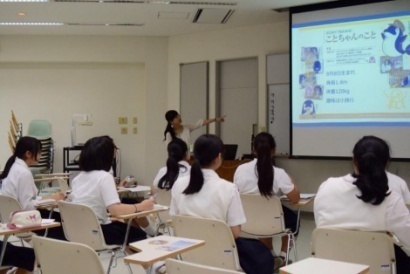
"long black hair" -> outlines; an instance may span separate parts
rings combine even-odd
[[[223,143],[221,139],[215,135],[209,134],[204,134],[197,139],[194,144],[194,157],[195,159],[191,167],[191,171],[189,184],[183,193],[187,195],[196,193],[200,191],[204,183],[204,179],[203,174],[201,168],[205,168],[211,165],[216,158],[217,158],[219,154],[223,154]]]
[[[39,152],[41,152],[42,146],[41,142],[35,138],[34,137],[24,136],[19,139],[16,145],[16,146],[15,150],[13,154],[8,160],[5,165],[4,170],[0,176],[0,179],[3,179],[7,177],[12,166],[16,159],[17,158],[24,160],[26,160],[25,157],[26,152],[31,152],[35,160],[39,160],[37,158]]]
[[[361,195],[357,197],[366,203],[370,203],[374,205],[378,205],[382,203],[385,198],[390,194],[389,190],[387,174],[386,174],[385,170],[387,162],[390,157],[389,145],[383,140],[374,136],[365,136],[356,143],[353,150],[354,162],[358,174],[353,173],[353,177],[357,178],[354,184],[358,187],[361,192]]]
[[[254,150],[257,155],[257,161],[255,169],[255,172],[258,178],[258,188],[261,195],[268,198],[273,196],[273,187],[274,175],[272,159],[271,155],[271,151],[276,148],[276,144],[274,139],[272,135],[265,132],[257,134],[254,140]]]
[[[80,154],[79,162],[79,166],[80,170],[85,171],[103,170],[108,172],[111,168],[113,162],[114,156],[115,146],[114,142],[112,138],[108,136],[102,136],[89,139],[85,144]]]
[[[173,110],[170,110],[166,112],[165,117],[167,124],[166,128],[164,132],[164,142],[166,139],[166,133],[170,133],[172,139],[173,141],[176,137],[176,136],[171,123],[179,114],[177,111]]]
[[[176,138],[169,143],[167,147],[168,154],[168,158],[166,163],[167,171],[163,177],[161,177],[158,183],[158,188],[163,189],[170,190],[173,186],[174,183],[178,177],[180,168],[188,169],[183,165],[179,164],[179,161],[182,161],[187,153],[188,150],[187,145],[182,139]]]

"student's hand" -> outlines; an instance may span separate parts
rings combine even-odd
[[[142,203],[137,204],[138,211],[144,211],[153,209],[154,203],[152,199],[147,199],[141,202]]]
[[[64,200],[65,198],[65,197],[64,193],[60,192],[58,192],[53,194],[49,197],[52,199],[56,200],[56,201],[60,200]]]

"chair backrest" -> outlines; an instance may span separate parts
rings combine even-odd
[[[51,136],[51,124],[49,121],[45,120],[31,120],[28,127],[27,135],[30,136],[35,137],[39,139],[43,139],[50,138]]]
[[[166,262],[166,268],[167,274],[207,274],[211,273],[216,274],[237,274],[241,273],[243,274],[243,272],[239,272],[231,270],[218,268],[194,263],[179,260],[171,259],[167,259]]]
[[[66,179],[58,178],[56,178],[56,179],[58,183],[59,188],[60,186],[60,191],[63,193],[67,193],[65,192],[70,191],[70,187],[69,187]]]
[[[92,248],[97,251],[103,250],[107,248],[102,230],[99,222],[94,212],[90,207],[83,205],[62,201],[58,201],[58,205],[61,217],[61,220],[64,231],[65,236],[69,241],[81,243],[91,247]]]
[[[170,206],[171,200],[171,190],[159,189],[157,189],[156,193],[156,197],[155,199],[157,204],[159,204],[165,206]],[[171,220],[171,216],[169,214],[169,210],[164,211],[160,212],[159,211],[158,215],[163,223],[165,223],[170,220]]]
[[[62,274],[82,273],[93,274],[100,274],[104,273],[104,269],[96,252],[89,247],[83,244],[57,240],[44,237],[34,236],[32,238],[35,254],[41,265],[41,272],[44,274],[53,274],[57,273]]]
[[[332,228],[316,228],[312,234],[312,254],[314,257],[361,264],[370,265],[370,273],[374,274],[379,273],[395,273],[395,257],[393,240],[391,236],[384,232],[378,232],[362,231]]]
[[[241,226],[241,231],[247,234],[261,236],[268,236],[283,232],[285,230],[284,217],[281,202],[277,196],[273,196],[267,199],[259,194],[240,194],[242,203],[247,222]]]
[[[2,223],[5,223],[9,221],[10,213],[11,213],[18,210],[22,210],[22,207],[20,203],[14,198],[10,196],[4,195],[0,195],[0,218]]]
[[[225,223],[221,221],[212,219],[201,218],[177,215],[171,217],[175,236],[182,237],[205,240],[205,246],[182,254],[181,257],[186,261],[232,270],[240,270],[239,260],[235,241],[230,227]]]

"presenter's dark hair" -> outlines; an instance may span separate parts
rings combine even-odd
[[[37,157],[39,152],[41,152],[42,146],[41,142],[35,138],[34,137],[24,136],[19,139],[16,145],[15,150],[13,154],[8,160],[1,175],[0,174],[0,179],[3,179],[7,177],[12,166],[16,159],[17,158],[21,159],[22,160],[26,160],[25,156],[26,152],[31,152],[31,153],[36,160],[38,160]]]
[[[358,178],[354,184],[358,187],[361,192],[361,195],[357,197],[366,203],[370,203],[374,205],[378,205],[382,203],[385,198],[390,194],[387,175],[385,171],[387,161],[388,161],[390,153],[388,144],[383,140],[374,136],[365,136],[356,143],[353,150],[354,162],[358,174],[353,174],[353,177]]]
[[[197,139],[194,144],[194,157],[195,159],[191,167],[191,171],[190,180],[187,188],[182,192],[187,195],[197,193],[201,190],[204,183],[204,179],[203,174],[201,168],[205,168],[210,166],[220,153],[223,154],[223,143],[221,139],[215,135],[209,134],[204,134]]]
[[[274,175],[272,159],[271,154],[272,149],[276,149],[276,144],[274,139],[272,135],[265,132],[257,134],[254,140],[254,150],[257,155],[257,161],[255,169],[255,172],[258,178],[258,188],[261,195],[267,198],[272,197],[273,193],[273,187]]]
[[[166,139],[166,133],[168,133],[169,132],[172,138],[173,141],[176,137],[175,133],[172,127],[171,122],[180,114],[176,111],[174,110],[170,110],[166,112],[165,117],[167,124],[166,128],[164,132],[164,142]]]
[[[103,170],[108,172],[111,168],[113,162],[114,156],[115,146],[114,142],[112,138],[108,136],[100,136],[89,139],[85,144],[80,154],[79,162],[79,166],[80,170],[85,171]]]
[[[176,138],[169,143],[167,147],[168,154],[168,158],[166,163],[167,171],[164,176],[159,179],[158,186],[159,188],[168,190],[172,189],[174,183],[178,177],[180,168],[186,170],[187,168],[183,165],[178,162],[183,160],[188,150],[187,145],[182,139]]]

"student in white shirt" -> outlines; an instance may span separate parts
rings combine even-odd
[[[321,184],[314,201],[314,210],[315,220],[317,227],[335,227],[349,229],[376,231],[388,231],[394,234],[398,239],[401,246],[395,246],[397,273],[408,273],[410,266],[410,214],[402,198],[397,192],[389,190],[389,186],[388,177],[385,171],[385,163],[384,156],[388,147],[384,140],[374,136],[365,136],[356,143],[353,150],[353,156],[354,172],[342,177],[330,178]]]
[[[158,188],[161,189],[168,190],[172,189],[174,182],[180,177],[189,175],[190,170],[190,166],[187,161],[190,155],[189,154],[187,145],[182,139],[176,138],[167,145],[168,157],[165,167],[162,167],[154,178],[152,192],[155,193]]]
[[[81,172],[73,179],[71,197],[73,203],[86,205],[92,208],[100,222],[106,243],[110,245],[115,244],[123,244],[127,226],[125,223],[117,221],[110,221],[108,213],[115,215],[129,214],[141,211],[153,209],[153,202],[150,198],[139,203],[131,204],[121,204],[116,188],[113,176],[109,173],[113,160],[115,150],[115,146],[113,141],[109,136],[93,137],[86,142],[81,152],[79,160],[79,165]],[[146,238],[146,233],[138,227],[131,226],[129,233],[128,242],[138,241]]]
[[[179,177],[172,189],[172,195],[170,211],[170,215],[183,215],[221,220],[228,224],[237,243],[241,267],[248,273],[256,273],[246,268],[245,262],[241,260],[241,254],[245,253],[249,250],[243,250],[242,239],[239,238],[240,232],[240,228],[246,221],[239,193],[237,187],[233,184],[219,177],[215,170],[221,165],[222,161],[223,143],[217,136],[206,134],[199,137],[194,144],[194,161],[191,168],[190,176]],[[256,242],[265,254],[252,254],[263,259],[261,265],[254,265],[254,268],[261,267],[266,270],[258,273],[272,273],[273,267],[273,258],[268,250],[264,245],[257,241],[250,243],[251,246]],[[266,251],[268,256],[266,258]]]
[[[406,204],[410,204],[410,192],[407,184],[403,179],[398,176],[387,171],[386,170],[386,174],[388,179],[389,190],[398,193],[403,199]],[[379,144],[384,147],[383,148],[380,152],[380,156],[379,154],[380,159],[384,164],[384,165],[386,169],[388,165],[390,160],[390,148],[387,143],[384,141]]]
[[[0,180],[2,180],[2,194],[10,196],[18,200],[21,205],[23,210],[32,210],[36,209],[36,201],[43,199],[63,200],[65,196],[62,192],[58,192],[46,197],[42,197],[37,196],[39,192],[35,184],[33,176],[29,168],[32,165],[37,165],[40,158],[42,146],[41,142],[35,138],[27,136],[24,136],[19,139],[16,145],[14,153],[7,161],[3,172],[0,176]],[[48,237],[63,240],[65,240],[64,234],[62,228],[53,228],[48,230]],[[49,210],[39,210],[43,218],[49,218]],[[60,221],[60,216],[58,212],[53,212],[53,219]],[[42,234],[44,231],[36,232],[37,233]]]
[[[286,195],[293,204],[299,202],[300,194],[298,187],[284,170],[273,165],[272,158],[275,154],[276,143],[272,135],[263,131],[255,137],[253,145],[253,153],[258,157],[250,162],[240,165],[237,169],[234,175],[234,182],[238,187],[240,193],[249,194],[260,194],[268,199],[274,195],[280,196],[282,194]],[[287,207],[283,206],[285,222],[286,227],[291,229],[292,231],[296,231],[297,219],[296,214]],[[287,249],[288,237],[286,236],[282,238],[282,243],[280,257],[285,258]],[[259,239],[270,249],[273,249],[271,237]]]
[[[168,144],[172,139],[179,138],[186,142],[189,149],[191,144],[190,140],[191,132],[192,131],[201,127],[209,124],[213,122],[224,122],[225,116],[221,117],[217,117],[212,119],[204,119],[198,120],[196,124],[192,125],[193,124],[183,124],[181,117],[177,111],[173,110],[166,111],[165,117],[167,124],[166,128],[164,132],[164,140]]]

